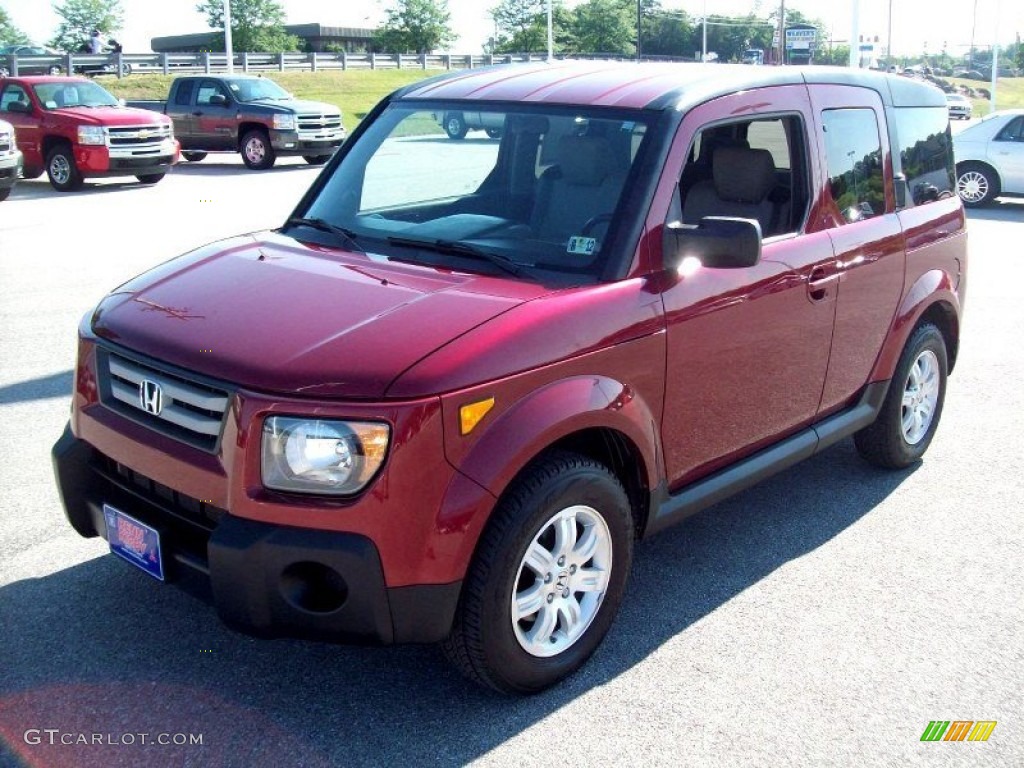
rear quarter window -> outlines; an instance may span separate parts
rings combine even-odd
[[[955,171],[953,150],[947,109],[943,107],[905,107],[894,109],[901,169],[906,181],[907,192],[905,205],[909,207],[923,204],[952,196],[955,188]]]
[[[822,114],[831,197],[846,222],[851,223],[885,213],[885,195],[881,145],[877,119],[873,110],[862,108],[824,110]]]

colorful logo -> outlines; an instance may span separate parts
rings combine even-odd
[[[922,741],[988,741],[998,721],[930,721],[920,739]]]

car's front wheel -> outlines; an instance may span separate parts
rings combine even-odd
[[[899,361],[886,398],[875,422],[855,434],[855,445],[863,458],[878,466],[895,469],[904,468],[919,460],[928,448],[937,428],[941,415],[945,396],[948,360],[944,337],[934,324],[924,323],[915,330],[908,341]]]
[[[199,151],[183,151],[182,155],[187,162],[199,162],[206,158],[208,153]]]
[[[46,169],[50,183],[57,190],[63,192],[72,191],[81,187],[83,183],[83,177],[77,168],[71,148],[67,144],[54,147],[48,154],[46,160]]]
[[[569,452],[554,452],[538,461],[522,473],[502,498],[482,538],[467,577],[453,629],[443,648],[451,661],[470,679],[505,693],[534,693],[553,685],[580,667],[593,653],[609,629],[621,602],[632,558],[633,520],[628,497],[621,483],[608,468],[589,458]]]
[[[980,207],[988,204],[998,196],[1000,191],[1000,183],[998,177],[990,167],[979,163],[964,163],[957,167],[957,176],[956,189],[965,207]]]
[[[455,140],[460,140],[464,138],[468,132],[468,126],[462,114],[460,113],[447,113],[444,118],[444,130],[449,138]]]
[[[276,160],[276,154],[271,144],[268,134],[262,130],[251,130],[242,137],[240,150],[244,164],[252,170],[263,170],[271,168]]]
[[[155,174],[137,175],[136,177],[140,183],[150,185],[155,184],[164,179],[165,173],[159,173]]]

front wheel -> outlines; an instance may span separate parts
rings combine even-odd
[[[460,113],[447,113],[444,118],[444,130],[449,138],[455,140],[460,140],[464,138],[468,132],[468,127],[462,114]]]
[[[155,184],[164,179],[165,173],[160,173],[156,174],[138,175],[136,177],[140,183],[150,185]]]
[[[998,196],[1000,188],[998,178],[991,168],[978,163],[964,163],[957,168],[956,190],[966,208],[982,207],[990,203]]]
[[[946,388],[948,362],[944,337],[934,324],[924,323],[917,328],[911,336],[901,356],[885,400],[875,422],[855,434],[855,444],[861,456],[871,463],[884,468],[898,469],[907,467],[920,459],[928,448],[936,430],[941,416]]]
[[[632,557],[633,520],[627,494],[616,476],[604,465],[575,453],[555,452],[536,462],[515,481],[499,504],[483,536],[466,579],[452,632],[442,645],[449,659],[470,679],[505,693],[535,693],[551,686],[578,669],[597,648],[612,624],[622,599]]]
[[[502,129],[498,128],[488,128],[484,130],[488,137],[492,139],[500,139],[502,135]]]
[[[320,165],[326,163],[330,159],[331,155],[320,155],[316,156],[310,155],[303,155],[303,158],[306,163],[312,165]]]
[[[191,162],[197,162],[201,161],[207,157],[207,152],[187,151],[183,151],[182,155],[186,161]]]
[[[7,199],[11,193],[11,188],[2,188],[0,191],[0,202],[1,202]]]
[[[48,153],[46,161],[46,169],[50,183],[57,190],[63,192],[73,191],[80,188],[83,183],[83,178],[76,165],[71,148],[65,144],[54,148]]]
[[[59,65],[52,65],[48,68],[47,73],[52,76],[56,76],[61,74],[63,70]]]
[[[252,170],[263,170],[271,168],[276,160],[276,154],[265,131],[261,130],[251,130],[244,135],[241,142],[240,150],[244,164]]]

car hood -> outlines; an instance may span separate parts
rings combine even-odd
[[[116,106],[114,107],[68,107],[51,110],[52,113],[68,116],[73,116],[83,124],[92,125],[115,126],[119,127],[126,126],[162,124],[170,120],[164,116],[149,110]]]
[[[301,243],[283,235],[265,232],[222,241],[175,259],[119,287],[102,301],[91,318],[92,331],[99,337],[158,360],[258,391],[351,398],[382,398],[397,376],[447,343],[495,317],[545,292],[542,287],[517,281],[436,270]]]

